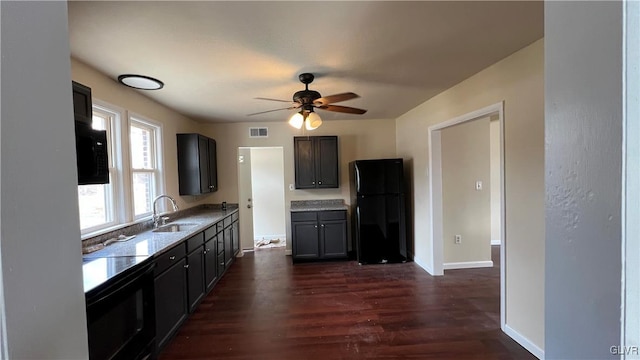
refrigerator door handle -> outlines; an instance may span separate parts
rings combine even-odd
[[[360,193],[360,181],[359,170],[356,164],[355,168],[356,182],[356,192]]]

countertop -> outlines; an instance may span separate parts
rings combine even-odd
[[[345,202],[341,199],[332,199],[328,200],[311,200],[291,201],[290,211],[293,212],[316,211],[347,210],[348,206],[343,203]]]
[[[83,256],[83,266],[84,288],[85,293],[93,289],[125,271],[151,257],[156,257],[197,233],[203,231],[224,218],[238,211],[237,206],[224,211],[215,209],[204,209],[188,216],[182,217],[168,224],[194,224],[183,231],[175,232],[156,232],[149,230],[138,233],[135,237],[125,242],[119,242],[113,243],[105,248]],[[111,258],[117,258],[117,261],[107,259]]]

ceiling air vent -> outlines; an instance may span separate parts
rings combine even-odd
[[[251,129],[250,127],[250,132],[249,137],[252,138],[264,138],[268,137],[268,128],[266,127],[252,127]]]

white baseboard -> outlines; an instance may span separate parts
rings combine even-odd
[[[292,254],[292,250],[285,250],[285,255],[287,256],[291,256]]]
[[[414,256],[413,261],[424,270],[429,274],[433,276],[434,272],[432,268],[427,265],[423,260],[418,257]]]
[[[273,240],[278,239],[282,240],[286,239],[286,235],[284,234],[279,234],[275,235],[266,235],[256,236],[256,239],[255,237],[254,242],[256,242],[262,240]]]
[[[544,350],[539,347],[532,342],[530,340],[523,336],[512,328],[505,324],[504,328],[504,332],[510,337],[539,359],[544,359]]]
[[[480,268],[493,267],[493,261],[476,261],[474,262],[462,262],[448,263],[444,263],[443,266],[444,270],[461,269],[476,268]]]
[[[492,239],[491,242],[492,247],[494,245],[501,245],[501,240],[499,239]]]

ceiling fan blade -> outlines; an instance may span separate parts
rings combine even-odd
[[[316,106],[316,109],[317,108],[329,111],[346,113],[353,114],[363,114],[367,112],[367,110],[350,107],[335,105],[324,105],[320,106]]]
[[[348,93],[341,93],[319,98],[313,101],[314,105],[327,105],[333,103],[340,102],[357,98],[360,96],[356,94],[351,92],[346,92]]]
[[[261,114],[277,111],[286,110],[291,110],[296,109],[300,107],[300,104],[293,106],[292,107],[276,109],[259,112],[248,114],[247,115],[247,116],[251,116]]]
[[[262,100],[275,101],[282,102],[293,103],[293,101],[289,100],[285,100],[275,99],[269,98],[257,97],[253,99],[257,99]]]

